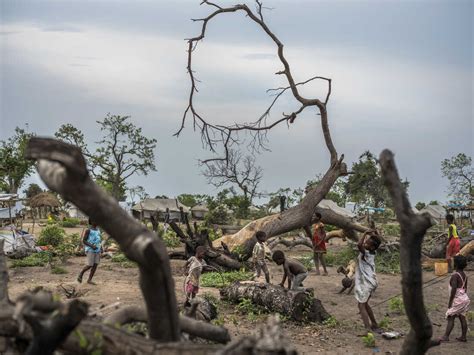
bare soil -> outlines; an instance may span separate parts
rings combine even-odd
[[[315,291],[315,297],[319,298],[328,312],[339,322],[335,327],[318,324],[300,324],[290,321],[284,320],[282,326],[286,335],[296,347],[300,354],[322,353],[327,354],[369,354],[377,352],[388,354],[394,354],[400,351],[403,339],[387,340],[376,334],[376,348],[366,348],[360,335],[365,334],[358,312],[356,300],[353,295],[337,294],[341,285],[341,276],[337,274],[335,268],[329,267],[329,276],[316,276],[313,269],[304,283],[305,287],[312,287]],[[65,295],[60,285],[66,287],[73,287],[81,294],[80,298],[88,302],[92,310],[118,302],[122,305],[135,305],[143,303],[138,283],[138,268],[125,268],[109,260],[103,259],[94,278],[97,285],[79,284],[75,279],[86,261],[84,257],[71,257],[63,266],[69,273],[60,275],[51,274],[50,267],[10,268],[9,294],[13,300],[26,290],[41,286],[59,294],[66,301]],[[398,314],[390,310],[388,299],[401,293],[400,276],[378,273],[379,286],[370,302],[373,307],[376,318],[380,321],[386,316],[390,319],[390,329],[406,333],[409,327],[405,314]],[[436,283],[424,289],[425,304],[433,324],[434,338],[438,338],[443,334],[446,323],[444,317],[448,300],[448,278],[439,278]],[[234,337],[254,332],[258,325],[264,322],[267,315],[252,315],[239,313],[234,306],[221,301],[218,306],[220,319]],[[471,319],[469,323],[468,343],[460,343],[454,340],[460,333],[460,325],[457,321],[451,337],[452,341],[431,349],[428,354],[474,354],[474,323]],[[180,305],[184,300],[183,284],[184,280],[183,270],[184,261],[171,260],[175,284],[176,295]],[[269,268],[271,273],[271,283],[280,283],[283,271],[273,263]],[[202,287],[200,294],[209,293],[219,297],[218,289]],[[289,254],[295,256],[308,253],[308,248],[293,249]],[[436,278],[433,272],[423,272],[425,283]],[[470,299],[474,301],[474,293],[471,287],[468,291]],[[474,280],[474,271],[468,271],[468,275]],[[109,310],[103,311],[104,315],[113,310]]]

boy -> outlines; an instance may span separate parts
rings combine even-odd
[[[262,231],[258,231],[256,234],[257,243],[255,244],[252,255],[252,259],[255,267],[255,273],[252,278],[252,281],[260,277],[262,269],[263,270],[265,277],[267,283],[270,283],[270,276],[267,265],[265,260],[266,254],[266,250],[268,250],[268,247],[265,242],[266,238],[266,233]]]
[[[204,259],[204,256],[207,249],[203,246],[198,246],[196,249],[196,254],[188,259],[186,263],[186,267],[188,271],[188,274],[185,281],[185,287],[186,297],[185,306],[190,306],[190,299],[194,299],[199,291],[199,287],[200,279],[203,268],[207,265]]]
[[[308,273],[306,268],[299,262],[297,260],[286,258],[284,253],[278,250],[273,253],[272,258],[275,263],[279,265],[283,265],[284,271],[283,280],[279,285],[283,287],[286,279],[288,276],[288,288],[294,291],[298,291],[305,290],[302,284],[303,280],[307,277]]]
[[[452,272],[452,259],[460,250],[460,243],[456,225],[454,223],[454,216],[451,214],[449,214],[445,217],[449,227],[448,232],[448,241],[446,247],[446,258],[448,262],[449,271]]]
[[[326,267],[324,255],[327,251],[326,246],[326,236],[325,227],[321,220],[322,216],[319,212],[315,214],[316,220],[315,218],[314,232],[311,236],[311,231],[309,227],[304,228],[305,231],[308,238],[312,239],[313,249],[313,255],[315,266],[316,271],[316,275],[320,275],[319,263],[321,263],[323,270],[323,275],[327,277],[328,273]]]
[[[469,309],[470,301],[467,292],[467,276],[464,271],[467,264],[466,258],[461,255],[457,256],[454,256],[454,266],[456,270],[451,276],[449,288],[450,296],[448,304],[448,309],[446,313],[446,317],[448,321],[447,327],[444,336],[439,339],[440,342],[445,342],[449,341],[449,337],[454,325],[454,321],[456,317],[459,317],[462,332],[461,337],[455,339],[461,342],[466,342],[467,326],[466,316],[465,316]]]
[[[101,243],[101,233],[96,223],[89,220],[90,228],[85,231],[83,238],[83,243],[85,246],[85,251],[87,259],[87,264],[82,270],[78,276],[77,281],[80,283],[82,283],[83,276],[86,271],[91,270],[88,279],[87,283],[89,284],[96,285],[92,280],[97,268],[100,261]]]
[[[365,328],[379,333],[380,331],[372,310],[368,303],[371,296],[377,287],[377,282],[375,270],[375,257],[376,251],[380,245],[381,241],[377,234],[370,232],[365,232],[358,242],[358,248],[360,252],[358,258],[358,262],[355,274],[355,297],[358,302],[358,306]]]

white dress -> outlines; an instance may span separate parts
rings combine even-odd
[[[360,252],[358,259],[358,263],[355,274],[355,297],[359,303],[363,303],[367,302],[369,298],[378,285],[376,276],[375,267],[375,254],[372,254],[366,250],[365,253],[365,259],[366,260],[362,259],[362,255]]]

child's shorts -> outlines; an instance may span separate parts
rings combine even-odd
[[[92,266],[95,264],[99,264],[100,262],[100,253],[87,252],[86,254],[87,258],[87,264],[88,266]]]
[[[199,287],[194,285],[190,282],[189,281],[186,285],[186,293],[195,294],[197,294],[199,290]]]
[[[452,238],[449,243],[448,246],[446,254],[446,258],[449,259],[450,259],[458,253],[459,253],[460,249],[460,240],[457,238]]]

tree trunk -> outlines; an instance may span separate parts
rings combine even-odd
[[[472,254],[474,254],[474,240],[472,240],[468,243],[460,250],[459,255],[463,255],[463,256],[467,257]]]
[[[240,302],[243,299],[250,299],[254,304],[264,307],[272,312],[276,312],[289,317],[294,320],[299,321],[322,322],[330,317],[320,301],[307,292],[297,291],[291,291],[282,287],[266,283],[244,282],[236,282],[220,290],[223,299],[236,303]]]

